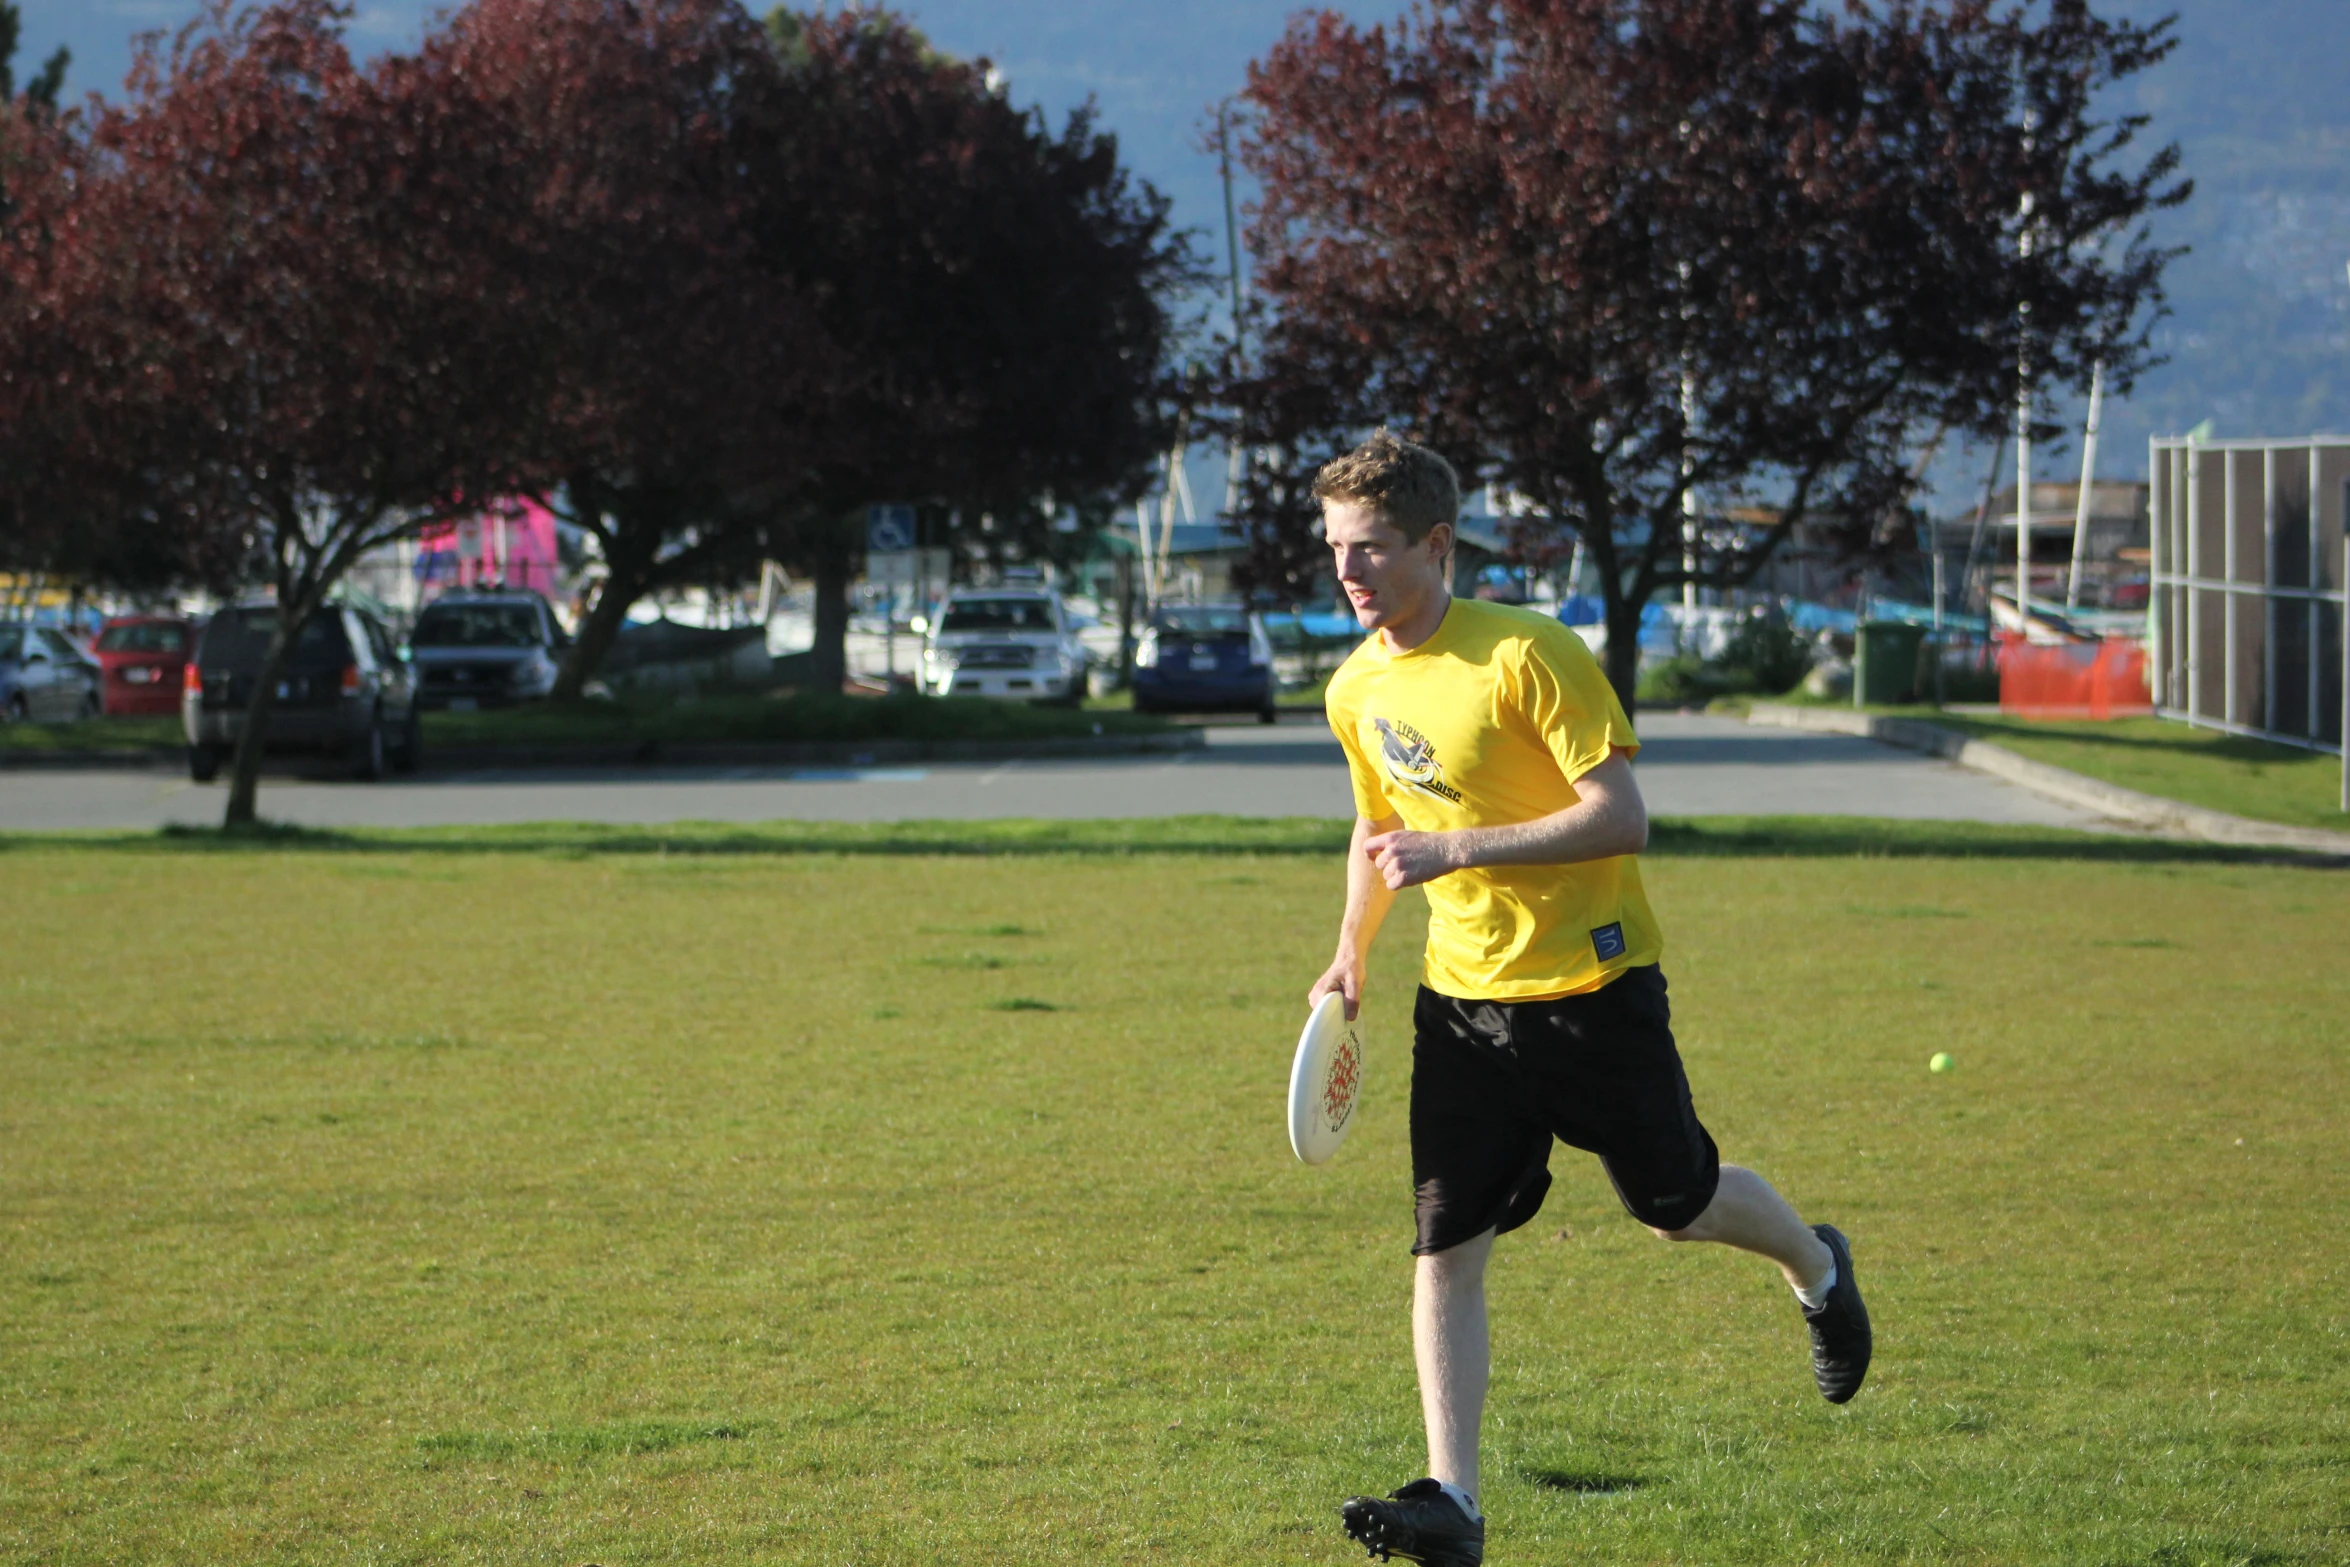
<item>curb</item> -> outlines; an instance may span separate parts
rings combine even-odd
[[[1186,728],[1148,734],[1051,737],[1025,740],[876,740],[824,742],[611,743],[537,746],[497,745],[428,747],[423,774],[504,769],[676,766],[856,766],[932,762],[984,762],[1188,752],[1206,748],[1206,736],[1202,730]],[[23,770],[176,771],[186,766],[185,751],[173,748],[17,752],[0,748],[0,772]]]
[[[2350,860],[2350,833],[2264,822],[2198,807],[2116,785],[2026,757],[2008,748],[1921,720],[1883,717],[1848,710],[1755,703],[1746,714],[1749,724],[1854,736],[1947,759],[2050,798],[2170,836],[2237,846],[2286,849]]]

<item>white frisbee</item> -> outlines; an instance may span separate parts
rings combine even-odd
[[[1288,1100],[1288,1120],[1291,1145],[1298,1159],[1308,1164],[1323,1164],[1335,1154],[1350,1126],[1361,1087],[1364,1059],[1364,1037],[1361,1022],[1346,1022],[1344,998],[1335,992],[1324,996],[1313,1010],[1301,1034],[1294,1060]]]

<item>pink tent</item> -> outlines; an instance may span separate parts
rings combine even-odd
[[[421,583],[446,589],[497,587],[530,589],[553,598],[558,560],[553,513],[532,499],[516,497],[489,503],[478,515],[428,528],[421,536],[415,571]]]

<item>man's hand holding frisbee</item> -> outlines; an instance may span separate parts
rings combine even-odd
[[[1343,997],[1346,1019],[1351,1022],[1358,1018],[1364,979],[1364,963],[1359,954],[1341,953],[1309,991],[1307,999],[1309,1010],[1317,1005],[1325,995],[1336,993]]]

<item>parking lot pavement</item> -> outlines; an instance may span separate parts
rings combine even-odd
[[[1863,739],[1750,726],[1740,720],[1681,714],[1650,714],[1635,721],[1643,741],[1637,772],[1651,813],[1664,816],[1791,814],[1963,821],[2084,828],[2108,825],[2095,814],[1957,765]]]
[[[1203,751],[1128,757],[850,768],[702,767],[451,772],[365,784],[320,775],[269,777],[261,790],[261,812],[271,820],[316,827],[465,825],[552,821],[646,824],[679,821],[971,819],[997,817],[1106,818],[1198,814],[1346,817],[1353,810],[1342,755],[1318,716],[1299,714],[1277,726],[1217,725]],[[2092,815],[1945,762],[1846,737],[1749,727],[1735,720],[1655,713],[1638,721],[1644,742],[1638,775],[1654,815],[1830,814],[2072,826],[2096,825]],[[226,789],[163,772],[0,772],[0,830],[140,829],[218,822]]]

